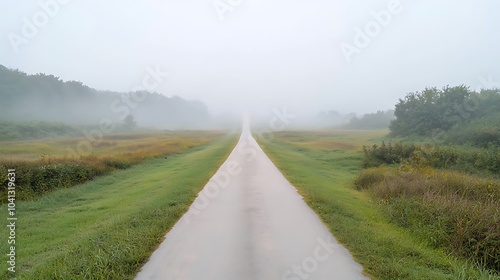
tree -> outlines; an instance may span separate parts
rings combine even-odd
[[[138,126],[132,114],[128,114],[130,115],[127,115],[123,122],[124,122],[124,127],[129,130],[133,129]]]
[[[394,118],[394,110],[389,110],[387,111],[378,111],[375,113],[366,114],[359,118],[355,117],[351,118],[349,122],[345,127],[351,129],[387,129]]]
[[[456,125],[467,123],[476,115],[475,108],[470,106],[471,96],[473,93],[466,85],[461,85],[454,87],[445,87],[440,90],[436,88],[427,88],[421,92],[409,93],[404,99],[400,99],[398,104],[396,104],[394,113],[397,118],[390,123],[390,128],[392,136],[425,135],[430,135],[437,130],[440,131],[447,131]]]

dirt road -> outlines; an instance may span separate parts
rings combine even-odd
[[[353,279],[368,279],[361,274],[362,267],[354,261],[348,251],[338,244],[318,217],[306,204],[301,197],[258,146],[249,131],[248,125],[244,125],[243,132],[236,147],[223,165],[205,187],[188,211],[166,236],[166,238],[137,276],[138,280],[155,279],[192,280],[246,280]]]

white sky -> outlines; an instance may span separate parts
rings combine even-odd
[[[481,85],[481,80],[500,81],[500,0],[429,1],[401,0],[402,12],[391,16],[391,21],[348,63],[340,48],[342,42],[353,45],[357,27],[363,29],[374,19],[371,13],[386,10],[391,0],[238,0],[219,0],[225,3],[234,3],[233,11],[225,13],[222,22],[215,10],[213,0],[199,0],[87,1],[65,0],[66,4],[59,4],[56,0],[22,1],[0,0],[0,64],[32,74],[41,72],[58,76],[65,80],[78,80],[97,89],[120,91],[128,91],[140,84],[149,67],[169,71],[169,76],[157,89],[159,93],[204,101],[212,112],[251,110],[269,112],[272,107],[288,107],[291,112],[330,110],[360,113],[392,108],[395,103],[409,91],[421,90],[428,86],[438,86],[466,84],[474,89]],[[26,24],[25,18],[31,22],[43,20],[43,9],[40,3],[57,3],[57,9],[38,30],[33,38],[26,38],[22,31]],[[15,52],[9,38],[14,33],[26,39]]]

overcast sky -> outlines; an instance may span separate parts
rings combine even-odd
[[[12,1],[0,0],[0,64],[32,74],[40,72],[57,75],[64,80],[77,80],[97,89],[119,91],[127,91],[141,85],[150,68],[169,73],[168,78],[161,79],[156,91],[168,96],[177,95],[187,99],[197,99],[206,103],[212,112],[255,110],[265,112],[273,107],[285,107],[294,112],[330,110],[360,113],[392,108],[395,103],[408,92],[436,86],[467,84],[473,88],[500,86],[500,1],[494,0],[418,0],[194,0],[84,1],[68,0]]]

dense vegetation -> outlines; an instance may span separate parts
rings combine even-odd
[[[179,131],[175,132],[161,132],[142,134],[137,133],[129,134],[116,134],[108,135],[106,140],[96,143],[91,154],[78,157],[74,157],[66,151],[66,147],[74,147],[86,138],[79,138],[48,140],[38,140],[18,142],[4,142],[0,150],[0,174],[7,174],[7,169],[15,169],[17,174],[16,182],[17,186],[17,198],[21,200],[32,199],[57,189],[72,187],[118,169],[125,169],[146,159],[174,154],[196,146],[210,142],[222,136],[224,132],[208,131]],[[0,204],[6,202],[7,191],[1,191],[0,196]],[[7,189],[7,177],[3,175],[0,179],[0,185]]]
[[[138,125],[172,129],[200,128],[210,119],[205,105],[198,101],[187,101],[177,96],[169,97],[154,92],[141,91],[122,93],[96,90],[84,85],[80,82],[74,81],[63,81],[56,76],[43,74],[29,75],[17,70],[12,70],[0,65],[0,120],[14,122],[28,122],[32,121],[59,122],[74,124],[87,124],[98,125],[104,121],[116,123],[122,123],[128,115],[132,115]]]
[[[500,117],[500,89],[483,90],[479,93],[471,91],[468,87],[462,85],[454,87],[446,87],[442,89],[432,88],[427,88],[421,92],[413,92],[408,94],[396,104],[394,113],[397,118],[390,123],[391,136],[410,136],[414,135],[431,136],[440,136],[451,130],[460,131],[460,128],[474,121],[475,132],[479,134],[494,135],[500,135],[498,127],[485,126],[482,122],[490,122],[491,118],[498,120]],[[473,127],[468,127],[469,131],[473,130]]]
[[[470,145],[477,147],[486,148],[492,146],[500,147],[500,112],[492,112],[491,115],[472,120],[468,123],[450,129],[443,137],[444,142],[448,144]]]
[[[396,119],[389,125],[393,142],[370,145],[363,148],[364,155],[362,162],[364,169],[354,182],[356,189],[368,192],[380,205],[394,223],[408,230],[429,246],[444,249],[456,256],[463,257],[480,266],[500,274],[500,90],[483,90],[479,93],[470,91],[465,85],[441,89],[429,88],[422,92],[410,93],[396,105],[395,112]]]
[[[364,114],[361,118],[353,117],[344,127],[348,129],[387,129],[394,118],[394,110],[389,110],[387,111],[378,111],[375,113]]]
[[[334,235],[350,252],[372,279],[447,279],[451,280],[488,279],[499,279],[500,275],[476,263],[488,264],[483,261],[473,261],[479,259],[489,259],[498,254],[498,215],[498,182],[493,179],[482,179],[453,171],[434,170],[424,166],[413,169],[408,165],[363,170],[361,164],[363,158],[362,145],[378,143],[385,135],[386,131],[285,131],[276,133],[272,141],[259,140],[262,147],[313,210],[318,214]],[[365,185],[364,179],[370,175],[375,177],[380,184],[386,181],[391,182],[389,186],[377,185]],[[382,196],[390,196],[401,193],[405,196],[397,200]],[[353,188],[353,180],[361,173],[356,183],[357,188]],[[496,188],[489,199],[489,188]],[[380,195],[373,193],[381,188]],[[452,235],[451,230],[456,230],[458,234]]]
[[[398,168],[380,167],[375,167],[364,170],[355,181],[355,185],[358,190],[368,190],[386,210],[394,222],[407,229],[431,246],[438,248],[445,248],[456,255],[468,258],[487,268],[500,272],[500,181],[496,179],[487,179],[462,172],[438,169],[424,165],[418,160],[407,165],[403,165]]]
[[[426,144],[426,145],[398,143],[395,144],[382,142],[381,145],[374,144],[373,146],[363,148],[364,152],[363,167],[375,167],[384,164],[410,164],[416,166],[428,166],[438,168],[448,168],[476,174],[488,175],[483,171],[488,171],[490,175],[500,175],[500,147],[491,146],[485,149],[454,146],[443,146]]]

